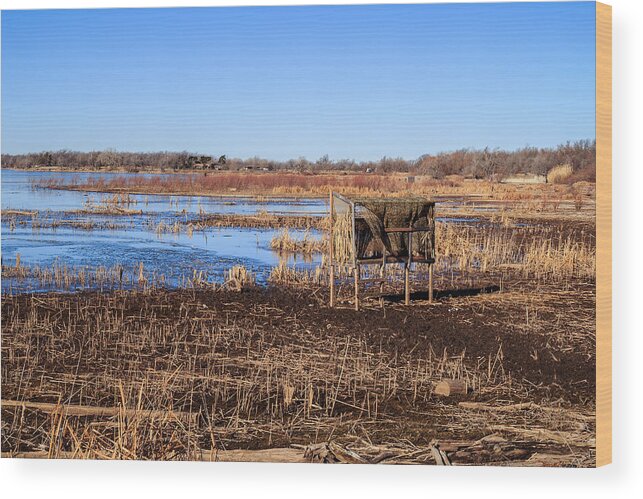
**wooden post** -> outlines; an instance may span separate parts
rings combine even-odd
[[[405,305],[409,305],[410,301],[410,268],[412,260],[412,232],[408,232],[407,241],[407,248],[408,256],[407,261],[405,264]]]
[[[380,279],[381,279],[379,288],[380,292],[380,296],[379,299],[381,308],[385,307],[384,306],[383,294],[384,288],[384,281],[386,273],[385,269],[386,263],[386,249],[384,246],[383,251],[382,265],[380,271]]]
[[[353,259],[354,277],[355,291],[354,289],[355,297],[355,310],[358,311],[359,309],[359,288],[360,268],[358,260],[357,248],[356,221],[356,207],[354,202],[351,202],[352,235],[353,251]]]
[[[429,266],[428,273],[429,271],[428,294],[428,299],[429,303],[433,303],[433,263],[430,263]]]
[[[354,268],[354,284],[355,288],[354,290],[355,310],[358,311],[359,309],[359,279],[360,271],[359,264],[357,264]]]
[[[433,278],[433,266],[436,260],[435,241],[435,203],[430,208],[429,214],[431,231],[430,233],[431,249],[431,257],[433,262],[429,264],[429,283],[428,298],[429,304],[433,302],[434,293]]]
[[[334,248],[333,250],[334,242],[334,235],[333,231],[334,227],[334,198],[333,193],[331,188],[330,192],[329,209],[330,214],[329,235],[329,263],[330,267],[329,271],[330,307],[333,308],[335,304],[335,292],[334,285],[335,287],[334,276]]]

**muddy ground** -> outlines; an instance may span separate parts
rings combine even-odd
[[[425,293],[415,292],[411,306],[403,306],[400,295],[388,295],[383,308],[373,299],[357,312],[347,300],[334,310],[326,307],[327,288],[267,287],[231,291],[191,290],[3,296],[2,305],[2,399],[60,404],[171,411],[195,415],[188,427],[178,421],[144,422],[140,419],[62,416],[52,411],[2,406],[2,452],[77,453],[77,457],[191,459],[194,449],[258,449],[308,446],[329,441],[364,456],[379,454],[382,462],[438,462],[428,450],[441,444],[452,464],[539,464],[559,466],[588,466],[594,463],[595,345],[594,322],[595,296],[593,283],[575,282],[557,286],[517,281],[453,289],[438,279],[435,304],[428,304]],[[432,393],[442,379],[462,379],[469,385],[467,395],[445,398]]]

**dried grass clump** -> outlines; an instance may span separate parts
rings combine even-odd
[[[183,226],[179,221],[176,221],[172,224],[165,223],[164,221],[160,221],[155,227],[154,229],[157,235],[161,236],[160,235],[168,233],[177,234],[181,233]],[[193,229],[190,223],[186,226],[186,230],[190,235]]]
[[[294,267],[288,266],[285,262],[281,262],[278,266],[272,268],[267,281],[273,284],[298,285],[320,285],[324,283],[325,277],[325,272],[322,266],[318,266],[313,269],[298,269]]]
[[[281,252],[303,253],[306,254],[317,253],[325,251],[327,244],[325,240],[314,238],[307,229],[302,238],[293,238],[287,228],[285,228],[276,236],[272,238],[270,245],[271,249]]]
[[[166,277],[162,274],[150,274],[145,272],[143,262],[139,262],[134,268],[128,271],[120,264],[109,267],[101,266],[70,266],[57,260],[48,266],[26,266],[21,264],[19,255],[17,255],[17,265],[12,266],[2,265],[2,277],[14,279],[16,290],[26,289],[55,290],[74,291],[82,289],[92,289],[109,290],[134,287],[135,286],[144,291],[150,291],[156,288],[166,286]],[[10,286],[10,292],[14,286]]]
[[[270,213],[264,210],[251,215],[239,214],[210,214],[201,216],[195,223],[195,230],[204,230],[209,227],[236,227],[259,228],[266,228],[313,229],[322,230],[328,227],[328,217],[322,217],[306,215],[286,215]]]
[[[596,253],[595,248],[590,248],[580,242],[574,242],[569,238],[557,240],[533,240],[524,248],[522,263],[524,276],[546,274],[555,278],[573,277],[594,279],[596,274]]]
[[[256,278],[255,274],[246,269],[246,267],[242,265],[235,265],[226,272],[225,277],[225,286],[229,289],[240,291],[245,288],[254,286],[256,283]]]
[[[352,217],[350,212],[335,214],[333,229],[333,252],[334,262],[340,265],[345,265],[353,262],[354,253],[354,249],[352,225]]]
[[[76,210],[71,213],[103,214],[104,215],[125,215],[142,214],[142,210],[131,209],[130,206],[138,204],[137,200],[128,193],[123,194],[114,194],[110,196],[103,197],[97,204],[91,199],[87,199],[84,204],[84,208],[80,210]]]
[[[26,279],[30,274],[30,268],[21,265],[21,258],[20,253],[16,253],[14,265],[2,265],[2,277],[5,278]]]
[[[563,164],[553,167],[547,174],[547,182],[553,184],[558,184],[565,183],[571,176],[573,172],[573,167],[569,164]]]

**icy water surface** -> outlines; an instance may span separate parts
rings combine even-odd
[[[11,223],[12,217],[2,216],[2,260],[5,265],[13,265],[18,253],[23,266],[83,268],[91,269],[121,265],[126,273],[133,276],[139,273],[142,264],[146,276],[164,276],[166,285],[174,287],[193,275],[195,271],[204,273],[209,281],[222,281],[224,272],[234,265],[243,265],[257,274],[259,282],[264,282],[271,268],[285,258],[269,248],[270,240],[277,234],[278,229],[230,228],[212,228],[190,234],[184,229],[179,233],[159,233],[154,229],[160,221],[168,225],[192,220],[205,213],[251,214],[263,211],[273,213],[323,215],[327,209],[326,201],[317,199],[273,199],[262,201],[241,197],[166,196],[130,195],[132,203],[126,207],[143,213],[119,216],[92,214],[74,214],[69,212],[100,204],[112,194],[90,193],[34,188],[34,183],[51,178],[67,180],[122,174],[2,171],[2,194],[1,205],[3,210],[37,210],[39,221],[46,221],[43,228],[35,228],[37,224]],[[44,290],[42,284],[2,277],[2,291]],[[285,257],[287,262],[298,267],[314,267],[322,257],[316,254],[308,261],[295,260],[292,255]],[[84,230],[63,225],[67,220],[93,223],[96,229]],[[46,226],[52,221],[63,222],[54,228]]]

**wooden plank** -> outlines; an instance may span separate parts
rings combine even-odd
[[[410,268],[412,260],[412,240],[413,232],[407,232],[407,249],[408,255],[407,262],[405,266],[405,304],[409,306],[410,300]]]
[[[354,307],[357,312],[359,309],[359,284],[360,270],[359,265],[356,265],[354,269],[354,299],[355,303]]]
[[[612,238],[611,222],[612,160],[612,15],[610,6],[596,2],[596,192],[596,251],[597,255],[596,276],[596,337],[597,341],[596,370],[596,465],[600,466],[610,463],[612,459],[612,351],[611,338],[612,308],[611,274],[612,258],[611,250]]]
[[[438,465],[443,465],[450,466],[451,462],[448,457],[446,453],[442,450],[436,444],[431,447],[432,456],[437,466]]]
[[[382,262],[380,268],[380,276],[381,280],[379,288],[379,292],[380,296],[379,299],[380,307],[384,308],[384,301],[383,297],[384,293],[384,286],[386,279],[386,249],[384,246],[382,257]]]
[[[329,275],[330,308],[334,307],[335,303],[335,291],[334,287],[335,283],[334,268],[334,235],[333,231],[334,227],[334,195],[332,189],[330,190],[329,209],[330,214],[329,235],[329,267],[330,265]]]
[[[405,233],[426,232],[430,232],[434,229],[430,228],[386,228],[384,229],[386,233]]]
[[[429,272],[428,295],[428,299],[429,303],[433,303],[433,264],[429,264]]]
[[[405,297],[405,305],[409,305],[410,301],[410,283],[409,285],[410,280],[409,276],[410,272],[408,263],[406,263],[404,269],[404,275]]]
[[[348,205],[352,207],[354,206],[354,202],[344,196],[336,192],[335,191],[334,196]]]
[[[358,259],[356,239],[357,239],[356,234],[356,220],[355,207],[354,202],[351,206],[351,222],[352,236],[353,258],[353,265],[355,268],[358,264]]]
[[[358,259],[358,264],[381,264],[383,259],[382,257],[378,258],[372,258]],[[404,263],[408,261],[408,257],[402,257],[386,256],[386,263]],[[414,263],[430,264],[436,261],[432,258],[428,258],[412,257],[411,262]]]

